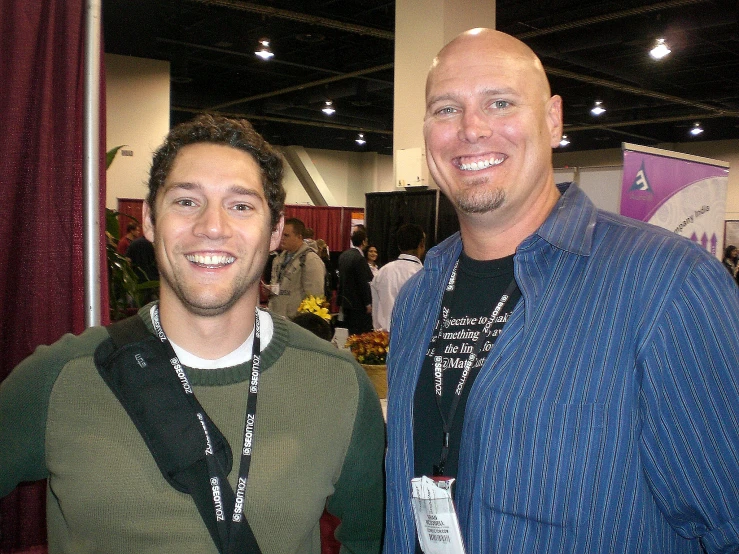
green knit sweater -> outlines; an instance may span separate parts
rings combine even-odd
[[[7,495],[19,482],[48,478],[47,516],[50,553],[216,553],[216,549],[191,497],[172,488],[163,478],[141,436],[94,366],[93,354],[98,344],[109,336],[104,328],[96,327],[78,336],[66,335],[52,346],[40,347],[0,384],[0,497]],[[383,483],[384,425],[378,398],[362,369],[349,356],[288,321],[275,317],[273,338],[263,352],[253,456],[244,510],[263,554],[320,553],[319,519],[325,506],[343,521],[335,534],[347,553],[379,553],[383,518]],[[213,370],[185,369],[198,399],[232,446],[235,461],[229,478],[234,488],[241,447],[251,361],[236,367]],[[148,307],[139,313],[151,329]]]

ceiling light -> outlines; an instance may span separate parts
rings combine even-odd
[[[363,145],[366,143],[363,133],[359,133],[357,139],[356,138],[356,143],[359,145]]]
[[[559,145],[560,147],[564,147],[570,144],[570,142],[566,134],[562,135]]]
[[[656,40],[656,44],[650,51],[650,55],[653,59],[658,60],[663,58],[672,52],[665,42],[665,38],[659,38]]]
[[[701,127],[699,122],[696,122],[692,128],[691,127],[690,133],[692,136],[696,136],[700,135],[704,131]]]
[[[594,106],[591,110],[591,114],[595,116],[599,116],[605,112],[606,110],[602,106],[602,102],[600,101],[595,101],[595,105]]]
[[[265,39],[262,39],[259,41],[260,47],[256,52],[255,50],[255,55],[263,59],[263,60],[267,60],[273,57],[274,55],[269,46],[269,40]]]
[[[336,111],[332,106],[332,101],[328,100],[325,103],[324,109],[323,107],[322,109],[323,113],[327,115],[332,115]]]

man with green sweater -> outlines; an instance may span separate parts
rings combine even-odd
[[[319,519],[325,507],[342,521],[335,534],[345,553],[379,553],[382,532],[384,427],[379,401],[363,370],[347,355],[290,322],[257,308],[260,277],[270,250],[276,248],[282,234],[284,197],[281,157],[244,121],[202,115],[173,129],[154,157],[143,216],[145,235],[155,246],[161,281],[160,301],[142,308],[137,316],[108,328],[91,328],[79,336],[68,335],[23,361],[0,386],[0,498],[20,482],[48,478],[47,515],[50,553],[216,553],[320,553]]]

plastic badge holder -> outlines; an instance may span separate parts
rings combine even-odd
[[[423,476],[411,480],[413,498],[412,502],[418,536],[421,548],[425,554],[465,554],[465,550],[458,519],[451,494],[451,488],[455,479],[447,477],[433,478]]]

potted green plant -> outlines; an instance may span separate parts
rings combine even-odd
[[[117,252],[116,247],[120,238],[118,219],[119,215],[125,215],[138,223],[135,217],[106,208],[106,250],[108,277],[109,309],[111,322],[130,316],[151,299],[152,291],[158,291],[160,281],[152,281],[140,282],[130,260]],[[122,145],[114,148],[106,153],[106,169],[111,165]]]

